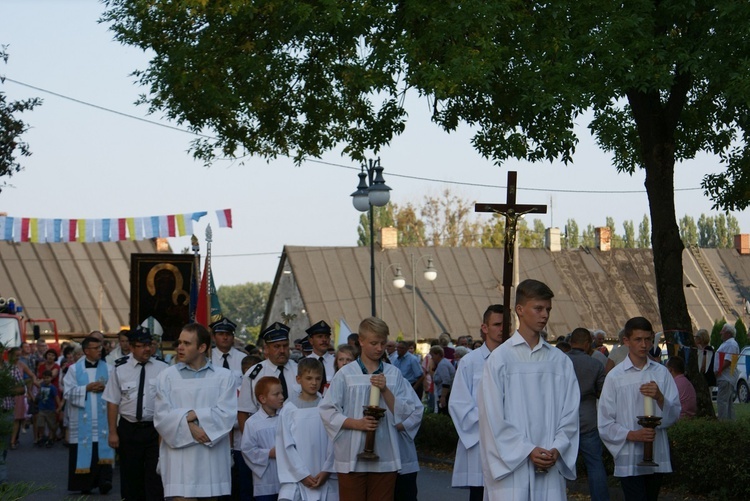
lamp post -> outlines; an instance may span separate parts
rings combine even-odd
[[[417,280],[416,269],[418,263],[424,259],[427,259],[427,265],[423,274],[424,278],[429,281],[434,281],[437,277],[437,271],[433,263],[431,255],[423,255],[415,259],[415,255],[411,252],[412,285],[413,319],[414,338],[415,344],[418,342],[416,299],[416,278]],[[396,269],[396,274],[393,279],[393,286],[401,290],[405,285],[405,280],[401,272],[400,264],[395,263]]]
[[[375,273],[374,254],[374,226],[373,221],[374,217],[373,206],[381,207],[386,205],[390,198],[389,191],[392,189],[386,185],[382,174],[383,168],[380,164],[380,158],[374,161],[370,159],[367,164],[363,164],[359,175],[359,183],[355,192],[351,194],[354,207],[361,212],[369,211],[370,258],[371,311],[371,316],[376,317]]]
[[[381,288],[380,305],[381,319],[382,319],[384,312],[384,275],[386,271],[394,266],[396,269],[392,284],[395,288],[400,289],[404,287],[406,283],[406,281],[402,273],[400,263],[391,263],[386,268],[381,260],[380,269],[380,284]]]

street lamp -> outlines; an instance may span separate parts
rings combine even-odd
[[[423,273],[423,277],[428,281],[434,281],[437,277],[437,271],[433,263],[432,255],[423,255],[415,259],[415,255],[411,252],[412,284],[413,318],[414,340],[416,345],[418,339],[416,302],[416,267],[420,261],[427,258],[427,265]],[[396,274],[393,280],[393,286],[401,290],[405,285],[405,279],[401,273],[400,265],[396,263]],[[382,287],[382,277],[381,279],[381,289]]]
[[[382,174],[383,168],[380,164],[380,158],[374,161],[370,159],[367,164],[363,164],[359,175],[359,183],[355,192],[351,194],[354,207],[361,212],[369,211],[370,258],[371,309],[371,316],[376,317],[375,275],[374,254],[374,226],[373,221],[374,217],[373,210],[374,206],[385,206],[388,202],[390,198],[389,191],[392,189],[386,185]]]
[[[402,273],[400,263],[391,263],[386,268],[381,260],[380,269],[380,284],[381,288],[380,305],[381,319],[382,319],[384,312],[384,275],[386,271],[394,266],[396,269],[392,284],[395,288],[400,289],[404,287],[406,283],[406,281]]]

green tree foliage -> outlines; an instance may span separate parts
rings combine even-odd
[[[505,218],[498,214],[493,214],[491,219],[483,225],[480,241],[480,247],[500,248],[504,248],[505,234]]]
[[[686,247],[696,245],[698,244],[698,232],[694,217],[686,215],[679,221],[680,232],[680,236],[683,242]]]
[[[637,248],[649,248],[651,245],[651,235],[649,217],[645,214],[639,226],[638,231]]]
[[[714,349],[718,349],[722,342],[720,332],[723,326],[728,322],[723,318],[720,320],[715,320],[714,324],[711,331],[710,340],[711,345]]]
[[[719,214],[716,216],[708,216],[702,213],[697,222],[697,242],[700,248],[733,248],[734,244],[734,236],[741,233],[738,220],[730,214]]]
[[[736,334],[735,338],[741,351],[748,343],[748,333],[747,328],[743,322],[742,318],[738,318],[735,324]]]
[[[236,336],[248,342],[256,342],[258,332],[263,319],[272,284],[268,282],[250,283],[226,286],[220,286],[217,291],[223,314],[238,325]]]
[[[592,224],[588,224],[582,235],[582,240],[581,245],[588,248],[595,248],[596,244],[596,235],[595,228]]]
[[[568,219],[566,223],[565,231],[566,239],[566,247],[569,249],[575,249],[579,247],[579,229],[578,225],[574,219]]]
[[[420,211],[426,234],[426,245],[431,246],[442,246],[453,247],[466,246],[470,247],[479,245],[482,233],[480,225],[475,216],[474,205],[447,189],[438,196],[426,196]]]
[[[18,157],[25,157],[30,156],[31,152],[27,143],[21,140],[21,136],[28,130],[28,125],[18,118],[18,114],[31,110],[42,102],[41,99],[35,98],[19,101],[8,101],[4,92],[0,92],[0,177],[9,177],[23,169]],[[0,60],[7,64],[8,59],[7,46],[0,46]],[[0,74],[0,84],[4,83],[4,77]],[[5,184],[3,182],[0,186],[0,192]]]
[[[623,222],[623,247],[630,249],[635,248],[635,233],[634,224],[632,220]]]

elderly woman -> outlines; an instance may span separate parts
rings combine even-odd
[[[699,329],[694,336],[694,340],[696,345],[698,357],[698,366],[700,371],[703,375],[709,387],[717,385],[714,369],[714,349],[709,343],[710,341],[708,331],[705,329]]]

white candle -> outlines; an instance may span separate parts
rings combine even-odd
[[[645,416],[653,416],[654,414],[654,403],[653,398],[648,396],[644,396],[644,412]]]
[[[373,385],[371,387],[369,401],[369,406],[377,407],[379,406],[380,394],[380,389]]]

